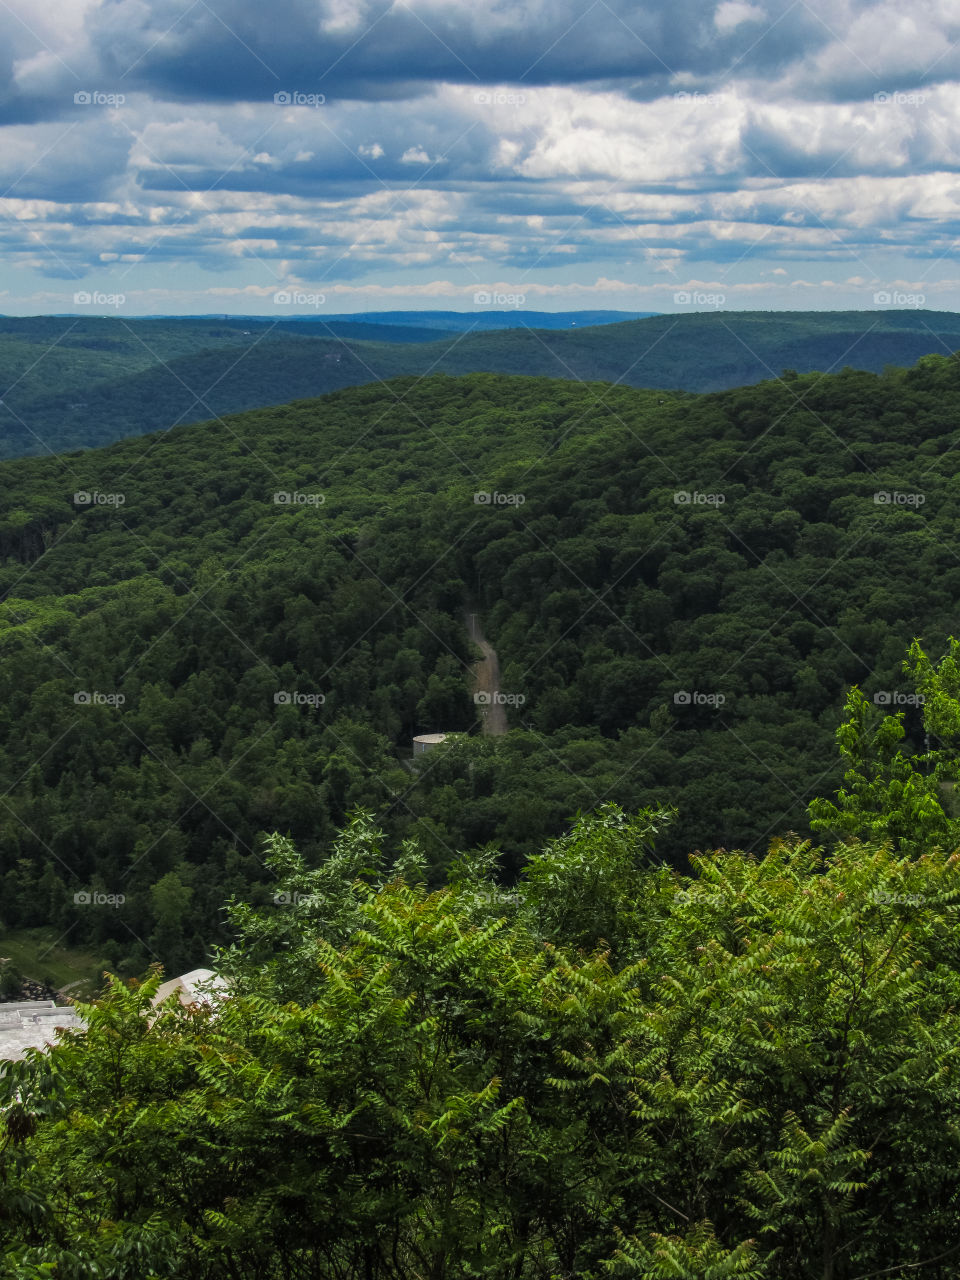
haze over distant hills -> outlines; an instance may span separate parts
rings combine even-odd
[[[458,313],[379,313],[362,321],[323,317],[269,321],[259,318],[7,317],[0,324],[0,456],[11,457],[97,446],[125,437],[400,376],[495,372],[698,392],[715,391],[792,373],[829,372],[846,366],[879,373],[888,365],[909,365],[925,354],[945,354],[960,348],[960,316],[952,312],[892,311],[858,312],[698,312],[558,329],[532,328],[526,323],[545,313],[509,312],[506,318],[524,319],[523,328],[483,329],[498,313],[459,317],[476,323],[478,332],[439,330],[431,326]]]
[[[519,328],[560,329],[609,324],[645,318],[660,313],[602,310],[552,312],[525,310],[521,304],[504,310],[440,311],[402,311],[347,313],[328,315],[284,314],[283,321],[291,322],[330,324],[357,323],[407,327],[458,332],[497,330]],[[245,317],[230,316],[231,319],[271,320],[262,314]]]

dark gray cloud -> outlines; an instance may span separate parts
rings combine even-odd
[[[102,0],[86,11],[81,36],[69,49],[57,48],[56,33],[37,33],[53,52],[48,60],[13,71],[30,53],[31,34],[10,14],[4,24],[15,38],[7,45],[6,90],[0,101],[6,120],[36,119],[41,112],[60,114],[67,110],[68,90],[90,88],[184,102],[264,102],[283,89],[325,93],[328,98],[386,102],[418,96],[437,82],[475,86],[507,83],[532,86],[586,84],[617,89],[638,100],[648,100],[679,84],[700,88],[731,77],[774,80],[790,74],[800,84],[805,63],[823,85],[831,79],[831,64],[816,61],[843,42],[844,28],[854,28],[855,43],[864,45],[863,32],[856,29],[859,5],[840,11],[821,0],[797,5],[794,0],[724,0],[713,6],[694,0],[637,4],[632,0],[523,0],[479,6],[471,0],[413,0],[407,5],[381,0],[292,0],[274,8],[255,0]],[[874,91],[885,68],[870,65],[878,50],[850,48],[840,60],[847,73],[835,78],[838,95],[846,93],[852,73]],[[922,62],[951,31],[931,18],[930,34],[917,48]]]
[[[185,99],[258,100],[284,86],[323,90],[331,96],[386,99],[414,94],[436,81],[478,85],[508,81],[539,84],[648,79],[658,82],[679,72],[717,70],[741,56],[745,43],[735,30],[718,34],[710,10],[692,0],[673,4],[639,5],[621,0],[558,0],[552,4],[513,3],[484,6],[462,3],[395,5],[382,0],[359,0],[353,4],[292,0],[275,16],[255,0],[223,0],[195,5],[179,0],[152,4],[147,20],[141,0],[117,0],[94,11],[88,30],[91,48],[107,79],[139,85],[161,95]]]

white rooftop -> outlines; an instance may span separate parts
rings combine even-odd
[[[210,1005],[213,1001],[213,994],[223,992],[228,988],[223,978],[206,968],[199,968],[165,982],[158,988],[152,1003],[156,1005],[176,991],[182,1004],[187,1005],[195,1003]]]
[[[56,1029],[80,1029],[85,1025],[72,1006],[57,1006],[52,999],[35,1001],[0,1003],[0,1060],[17,1060],[23,1058],[25,1050],[30,1047],[43,1048],[56,1043]],[[154,1005],[175,992],[184,1006],[196,1003],[212,1005],[215,994],[227,991],[227,982],[209,969],[200,968],[169,980],[159,987],[153,1001]]]
[[[52,1000],[30,1002],[15,1002],[0,1005],[0,1059],[17,1060],[22,1058],[27,1048],[43,1048],[56,1042],[58,1028],[73,1029],[82,1027],[82,1021],[71,1006],[57,1007]]]

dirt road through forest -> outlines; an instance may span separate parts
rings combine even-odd
[[[478,613],[466,612],[465,619],[468,633],[470,638],[482,652],[483,658],[473,666],[472,694],[485,695],[478,705],[477,709],[482,719],[482,733],[487,736],[498,736],[507,732],[508,727],[505,706],[499,701],[500,687],[500,674],[497,654],[482,634]]]

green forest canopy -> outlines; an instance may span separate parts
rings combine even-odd
[[[914,635],[939,654],[955,626],[959,587],[957,470],[960,373],[956,359],[929,355],[911,370],[806,375],[698,397],[501,375],[399,379],[56,459],[4,462],[0,519],[0,923],[15,931],[47,925],[127,975],[160,958],[172,970],[198,964],[223,933],[221,903],[232,894],[268,893],[260,852],[265,832],[288,833],[313,866],[357,805],[375,812],[393,846],[416,837],[438,885],[456,851],[498,846],[508,880],[575,815],[612,800],[628,811],[673,804],[679,816],[659,843],[662,858],[681,866],[692,848],[737,847],[760,853],[775,832],[807,832],[807,802],[840,784],[831,738],[847,686],[903,712],[908,744],[922,736],[919,704],[902,682],[901,655]],[[475,656],[464,628],[464,610],[477,611],[499,655],[511,729],[502,739],[481,738],[466,673]],[[464,730],[410,771],[411,736],[433,730]],[[93,892],[124,901],[101,911],[75,897]],[[476,493],[523,497],[523,503],[475,502]],[[277,504],[277,492],[312,500]]]
[[[13,457],[102,445],[126,437],[404,375],[487,372],[618,383],[639,387],[709,391],[753,383],[787,372],[834,371],[844,364],[880,374],[887,365],[906,366],[929,353],[948,354],[960,347],[960,318],[952,313],[920,311],[802,312],[716,312],[655,316],[639,320],[556,331],[523,327],[497,332],[444,333],[407,327],[318,319],[311,323],[286,320],[40,317],[0,319],[0,456]],[[491,314],[478,308],[475,324],[483,325]]]

